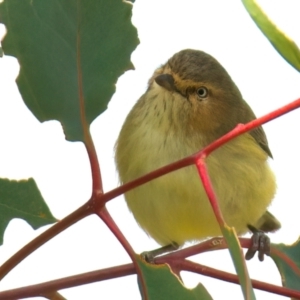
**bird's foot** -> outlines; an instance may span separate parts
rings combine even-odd
[[[260,261],[264,261],[264,255],[266,255],[270,256],[270,238],[262,231],[257,229],[251,225],[248,225],[249,230],[253,233],[252,238],[251,236],[252,245],[247,251],[245,256],[246,260],[249,260],[253,258],[256,252],[258,252],[258,257]]]
[[[151,251],[147,251],[142,253],[141,254],[142,259],[149,263],[154,263],[154,261],[155,257],[159,256],[168,252],[171,252],[177,250],[179,247],[176,243],[172,243],[172,244],[167,245],[157,249]]]

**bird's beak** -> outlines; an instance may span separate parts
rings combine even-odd
[[[169,74],[160,74],[162,75],[158,75],[155,79],[155,82],[162,87],[163,87],[169,91],[176,91],[176,89],[173,76]]]

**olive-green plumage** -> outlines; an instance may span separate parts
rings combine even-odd
[[[165,64],[156,70],[149,82],[149,86],[128,115],[122,128],[116,144],[116,163],[121,182],[125,183],[156,169],[194,153],[231,130],[239,123],[246,123],[255,119],[255,115],[226,71],[214,58],[204,52],[187,49],[176,54]],[[268,156],[272,157],[263,128],[260,127],[231,141],[212,153],[207,159],[209,174],[226,222],[237,230],[238,234],[246,233],[248,224],[270,231],[278,229],[281,224],[266,210],[275,195],[276,187],[274,175],[267,163]],[[182,245],[187,241],[197,240],[222,235],[194,165],[163,176],[126,193],[125,197],[129,208],[140,226],[161,245],[174,244]]]

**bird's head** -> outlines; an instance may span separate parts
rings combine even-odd
[[[149,82],[149,88],[161,89],[168,101],[173,101],[172,109],[178,113],[178,121],[188,125],[190,130],[195,130],[205,135],[209,135],[211,139],[215,139],[234,128],[242,114],[249,108],[243,100],[240,92],[235,84],[227,72],[218,61],[208,54],[202,51],[187,49],[177,53],[167,61],[168,62],[156,70]]]

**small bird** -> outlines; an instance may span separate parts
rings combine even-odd
[[[244,100],[239,90],[227,72],[215,58],[202,51],[187,49],[177,53],[155,71],[148,84],[148,88],[131,110],[124,123],[116,143],[115,160],[121,183],[126,183],[156,169],[195,153],[230,131],[239,123],[246,123],[256,118],[251,108]],[[267,159],[272,156],[263,127],[259,127],[232,140],[209,155],[206,160],[209,175],[223,215],[227,224],[234,227],[238,235],[251,231],[274,231],[280,228],[280,223],[267,209],[274,197],[276,190],[275,177],[268,164]],[[151,181],[124,194],[126,201],[137,222],[146,233],[162,246],[177,248],[190,241],[199,241],[212,237],[221,236],[221,232],[195,166],[194,165],[173,172]],[[252,251],[247,257],[250,258],[256,253]],[[261,261],[264,254],[259,254]]]

